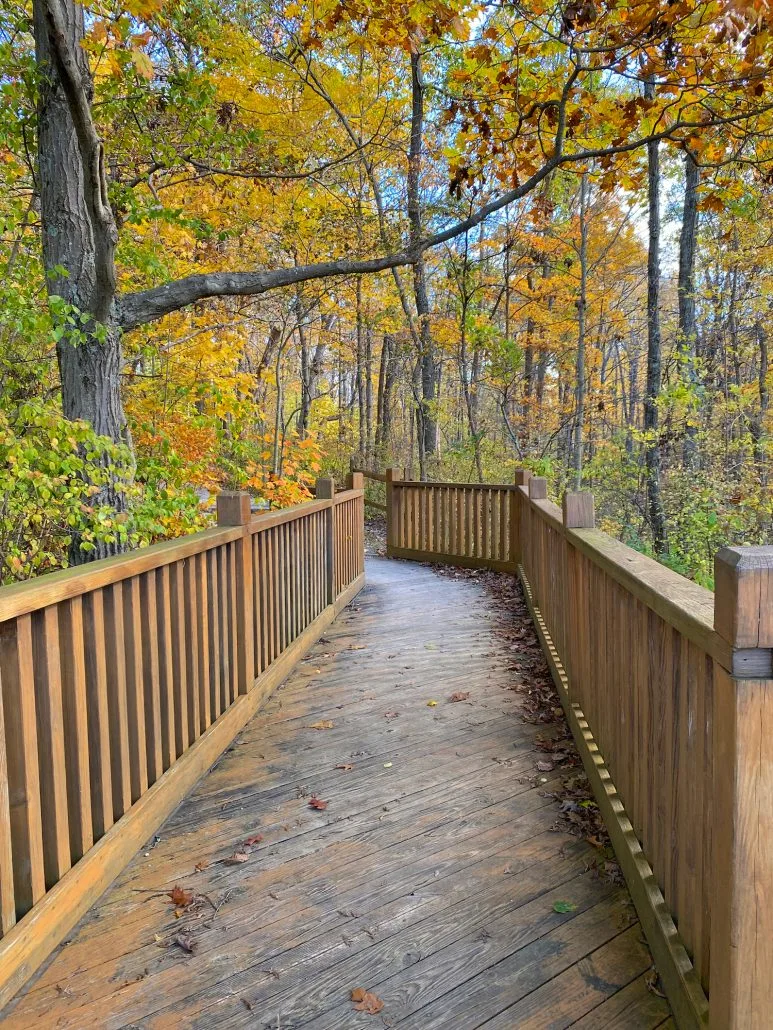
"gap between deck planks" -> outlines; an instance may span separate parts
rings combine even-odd
[[[557,776],[536,773],[535,727],[523,722],[512,682],[519,655],[495,630],[501,619],[526,617],[501,613],[474,578],[448,576],[408,562],[369,559],[367,586],[161,829],[158,843],[143,850],[70,935],[70,939],[3,1015],[3,1028],[242,1027],[347,1030],[383,1026],[469,1030],[476,1028],[659,1027],[669,1019],[668,1005],[647,987],[651,960],[626,892],[587,871],[595,856],[591,847],[555,828]],[[377,1017],[356,1012],[348,995],[359,986],[373,990],[385,1003]],[[165,893],[178,884],[202,900],[178,916]],[[223,863],[253,834],[264,835],[244,863]],[[471,691],[469,704],[447,701],[455,690]],[[329,802],[324,812],[308,807],[311,794]],[[554,911],[558,900],[576,906],[568,913]],[[333,721],[331,729],[312,729],[311,723]]]

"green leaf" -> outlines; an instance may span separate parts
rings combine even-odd
[[[560,914],[566,914],[575,911],[577,907],[576,904],[563,900],[558,900],[553,905],[553,911]]]

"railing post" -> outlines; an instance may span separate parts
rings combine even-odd
[[[595,516],[594,497],[592,493],[587,491],[579,491],[577,492],[565,492],[563,496],[562,508],[563,514],[563,524],[565,529],[595,529]]]
[[[386,468],[386,501],[387,541],[387,554],[390,555],[390,549],[400,546],[397,537],[397,532],[399,512],[398,492],[393,487],[393,482],[403,480],[402,470],[394,467]]]
[[[346,477],[346,489],[364,489],[364,476],[362,472],[351,470]]]
[[[522,524],[520,500],[520,492],[517,488],[527,484],[531,476],[530,470],[523,468],[516,468],[514,474],[514,484],[516,488],[510,492],[509,503],[509,561],[517,566],[522,560]]]
[[[529,477],[528,484],[529,496],[532,500],[541,499],[547,499],[547,479],[543,477]]]
[[[326,566],[327,590],[327,605],[334,604],[336,597],[335,568],[335,513],[333,500],[335,496],[335,484],[333,478],[321,478],[316,481],[316,500],[326,500],[330,502],[326,510],[327,561]]]
[[[715,631],[731,647],[730,672],[714,661],[713,728],[712,912],[711,923],[710,1024],[713,1030],[742,1030],[769,1025],[773,1008],[773,753],[773,547],[735,547],[722,549],[715,558]]]
[[[252,518],[250,493],[224,491],[217,495],[217,518],[219,526],[228,527],[239,526],[243,527],[241,538],[236,543],[236,610],[237,626],[235,635],[237,646],[237,672],[238,694],[246,694],[251,688],[256,675],[254,645],[254,617],[253,546],[252,537],[247,528]]]

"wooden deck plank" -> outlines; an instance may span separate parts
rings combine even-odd
[[[658,1026],[669,1017],[664,1001],[647,990],[644,973],[651,963],[626,894],[588,871],[593,849],[555,828],[558,774],[539,775],[534,726],[524,722],[512,682],[528,676],[533,655],[521,655],[496,631],[503,617],[474,578],[448,577],[409,563],[370,559],[367,586],[161,830],[158,841],[138,855],[37,977],[3,1014],[4,1030],[46,1025],[59,1028],[306,1027],[316,1030],[373,1027],[375,1019],[356,1011],[348,996],[354,987],[368,987],[385,1000],[385,1022],[406,1027],[549,1026]],[[201,899],[177,917],[166,892],[178,884]],[[255,833],[263,836],[243,862],[227,862]],[[470,703],[449,703],[452,691],[471,690]],[[308,806],[315,795],[329,802],[324,812]],[[569,900],[575,908],[556,913],[554,903]]]

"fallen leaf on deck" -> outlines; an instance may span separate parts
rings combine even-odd
[[[324,811],[328,806],[328,802],[315,797],[312,797],[309,801],[309,807],[317,810]]]
[[[250,847],[259,843],[263,840],[263,834],[257,834],[247,838],[244,842],[244,845]]]
[[[462,702],[467,700],[470,696],[470,692],[457,691],[452,694],[449,699],[450,702]]]
[[[393,763],[391,762],[386,762],[388,763],[384,763],[384,768],[391,768]]]
[[[193,891],[188,891],[176,885],[168,894],[174,905],[180,908],[184,908],[192,904],[194,897]]]
[[[196,949],[196,940],[189,934],[177,934],[171,941],[171,945],[176,945],[189,954],[194,954]]]
[[[660,979],[657,972],[653,967],[644,979],[648,990],[652,993],[661,998],[665,998],[666,996],[661,987]]]
[[[538,771],[543,772],[548,772],[553,770],[554,766],[552,762],[546,761],[539,761],[536,765]]]
[[[564,914],[573,912],[577,908],[576,904],[562,900],[558,900],[553,905],[553,911],[559,914]]]
[[[334,723],[329,720],[321,720],[317,722],[310,725],[309,727],[317,730],[330,729],[334,727]]]
[[[353,770],[354,766],[351,764],[339,764],[334,767],[338,770],[349,771]]]
[[[384,713],[384,719],[391,720],[396,718],[399,716],[399,712],[395,711],[388,711]]]
[[[433,707],[437,706],[438,702],[435,700],[430,700],[426,703],[428,707]]]
[[[233,865],[241,864],[249,860],[249,853],[241,851],[237,851],[227,858],[222,860],[224,864]]]
[[[361,988],[356,988],[351,991],[351,999],[355,1004],[355,1009],[369,1014],[378,1014],[384,1007],[384,1002],[374,993]]]
[[[435,643],[427,643],[424,645],[426,650],[437,650],[439,646]]]
[[[208,868],[209,864],[208,860],[202,860],[195,864],[194,868],[196,872],[201,872]]]

